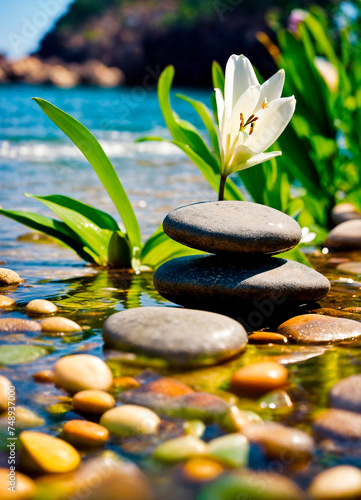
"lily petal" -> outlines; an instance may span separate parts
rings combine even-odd
[[[225,104],[229,114],[236,104],[241,95],[251,86],[257,86],[259,83],[253,68],[248,58],[242,55],[240,56],[232,55],[227,62],[225,74]],[[230,119],[230,114],[228,116]]]
[[[282,151],[272,151],[274,152],[262,153],[261,153],[249,159],[245,162],[237,166],[232,167],[232,173],[250,168],[254,166],[267,161],[275,157],[282,155]]]
[[[217,108],[218,122],[220,127],[222,126],[224,111],[225,105],[222,92],[220,89],[217,88],[213,90],[215,90],[216,104]]]
[[[247,145],[254,150],[256,154],[267,150],[278,138],[284,130],[291,119],[295,110],[296,100],[293,96],[288,98],[281,98],[271,101],[266,108],[258,113],[259,119],[255,127],[254,133],[248,138]]]
[[[285,79],[285,72],[283,68],[261,85],[260,99],[257,105],[256,110],[257,111],[261,108],[264,101],[268,102],[268,103],[272,101],[281,97],[284,85]]]

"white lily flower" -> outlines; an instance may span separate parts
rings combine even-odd
[[[225,76],[224,99],[220,89],[215,89],[219,126],[217,131],[221,157],[221,178],[220,199],[223,199],[223,189],[226,178],[234,172],[252,167],[282,154],[280,151],[264,152],[276,141],[291,119],[295,110],[296,101],[294,96],[287,98],[281,98],[285,76],[284,70],[279,71],[264,83],[260,85],[249,59],[244,56],[232,55],[227,62]]]

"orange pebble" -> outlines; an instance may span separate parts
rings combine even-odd
[[[122,377],[115,377],[113,380],[113,387],[117,389],[127,390],[137,388],[141,385],[140,384],[135,378],[131,377],[124,376]]]
[[[283,335],[277,333],[269,332],[255,332],[248,336],[249,343],[254,344],[284,344],[288,343],[288,338]]]
[[[186,462],[183,468],[184,475],[190,480],[199,482],[208,481],[212,480],[224,472],[224,467],[219,463],[214,460],[207,458],[200,457],[196,457],[191,459]]]
[[[104,391],[98,390],[86,390],[78,392],[74,396],[72,402],[73,407],[75,411],[82,413],[102,414],[106,411],[110,409],[115,406],[115,399],[108,393]]]
[[[36,382],[47,383],[53,383],[54,381],[54,375],[53,371],[49,370],[45,370],[34,373],[32,376],[33,378]]]
[[[248,365],[236,371],[232,376],[231,383],[232,388],[237,392],[239,392],[257,395],[266,393],[277,389],[287,384],[288,371],[285,367],[278,363],[269,361]]]
[[[109,437],[109,433],[107,429],[100,425],[89,421],[81,420],[70,420],[64,424],[62,432],[62,438],[74,445],[84,447],[98,446],[104,444]]]

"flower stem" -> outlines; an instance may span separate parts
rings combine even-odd
[[[227,176],[223,174],[222,173],[220,180],[219,195],[218,199],[219,201],[223,201],[224,199],[224,193],[225,185],[227,178]]]

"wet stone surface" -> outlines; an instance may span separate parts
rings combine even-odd
[[[357,374],[349,377],[342,380],[332,387],[329,393],[329,402],[332,407],[355,412],[361,413],[361,374]]]
[[[353,320],[343,318],[329,317],[324,315],[312,314],[295,317],[285,322],[278,327],[278,332],[286,336],[292,341],[301,344],[329,344],[342,341],[353,340],[361,337],[361,323]]]
[[[328,293],[330,286],[329,282],[324,276],[312,269],[297,262],[275,257],[267,257],[242,260],[241,264],[236,260],[209,255],[197,255],[177,258],[162,265],[154,274],[154,284],[159,293],[164,297],[178,304],[191,307],[212,307],[216,309],[242,306],[243,301],[271,301],[277,305],[284,305],[287,301],[294,302],[307,302],[319,300]]]
[[[193,366],[213,364],[233,356],[245,348],[247,343],[247,334],[243,327],[237,322],[229,318],[213,313],[208,312],[167,307],[144,307],[129,310],[110,316],[105,323],[103,329],[103,337],[106,346],[123,351],[130,351],[151,357],[162,358],[172,364],[180,366]]]
[[[254,203],[235,201],[222,201],[220,202],[204,202],[186,206],[177,209],[168,214],[163,223],[164,230],[168,236],[184,245],[211,253],[248,253],[273,254],[288,250],[297,245],[301,238],[301,229],[299,225],[294,219],[275,209]]]

